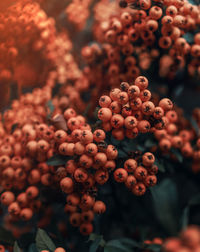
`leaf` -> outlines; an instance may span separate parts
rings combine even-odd
[[[115,146],[119,146],[121,142],[122,141],[120,141],[116,139],[112,136],[111,136],[110,140],[113,145]]]
[[[103,247],[104,245],[105,247],[105,240],[104,240],[102,235],[98,235],[98,234],[93,233],[91,234],[90,235],[88,241],[94,241],[99,239],[100,237],[101,239],[99,243],[99,245]]]
[[[83,116],[86,117],[87,116],[89,111],[91,108],[92,104],[90,103],[89,102],[85,109],[83,113]]]
[[[183,85],[179,85],[175,90],[175,92],[174,90],[175,96],[176,98],[180,96],[184,89],[184,86]]]
[[[181,219],[181,228],[184,229],[188,226],[189,221],[189,217],[190,209],[191,206],[200,205],[200,194],[198,194],[196,195],[189,200],[191,201],[189,201],[187,206],[184,208],[183,213]]]
[[[150,148],[154,146],[155,144],[152,139],[147,139],[144,145],[145,145],[146,148]]]
[[[178,228],[178,212],[177,214],[178,208],[177,203],[178,199],[177,190],[175,183],[171,180],[169,179],[165,179],[162,183],[150,189],[152,194],[155,212],[157,218],[162,226],[168,231],[170,235],[174,235],[177,232]]]
[[[164,165],[163,161],[162,161],[157,158],[156,159],[154,164],[158,166],[158,170],[162,172],[165,172],[166,170],[164,166]]]
[[[36,244],[37,248],[39,251],[43,250],[48,249],[53,252],[56,248],[56,247],[51,239],[44,230],[40,229],[38,229],[36,236]]]
[[[190,211],[189,207],[186,207],[183,211],[183,213],[181,219],[181,229],[185,229],[188,225],[189,221],[189,209]]]
[[[47,164],[53,166],[65,165],[66,163],[69,159],[69,157],[60,155],[58,154],[57,154],[53,156],[46,161]]]
[[[47,103],[47,107],[48,107],[50,111],[50,115],[54,110],[55,108],[51,100],[50,99]]]
[[[196,120],[193,119],[195,118],[191,118],[190,120],[193,127],[198,137],[200,134],[200,129],[196,121]]]
[[[21,252],[21,250],[18,245],[17,241],[14,242],[13,252]]]
[[[200,1],[198,0],[188,0],[189,3],[195,5],[199,5],[200,3]]]
[[[141,246],[139,243],[134,240],[127,238],[120,238],[119,241],[126,246],[134,248],[135,247],[140,248]]]
[[[136,144],[134,140],[126,139],[122,141],[121,144],[123,150],[128,153],[128,152],[135,151],[137,149]]]
[[[32,243],[29,247],[28,252],[38,252],[37,248],[35,243]]]
[[[102,240],[102,236],[97,236],[96,238],[92,243],[90,247],[89,252],[96,252]]]
[[[144,247],[150,250],[156,252],[160,252],[161,250],[161,245],[155,244],[150,244]]]
[[[128,247],[124,245],[118,240],[112,240],[108,242],[107,242],[104,248],[104,252],[133,252],[133,250]]]
[[[118,149],[118,158],[126,158],[127,156],[127,154],[125,152],[120,149]]]
[[[183,37],[184,38],[185,38],[188,43],[193,43],[194,41],[194,35],[190,32],[188,32],[184,34]],[[190,0],[189,0],[189,2],[194,2],[192,4],[196,4],[194,3],[196,1]]]
[[[183,161],[183,157],[179,150],[175,149],[176,148],[171,148],[171,152],[175,155],[179,162],[182,163]]]

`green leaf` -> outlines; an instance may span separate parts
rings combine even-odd
[[[102,240],[102,236],[100,236],[96,237],[96,238],[92,243],[90,247],[89,252],[96,252],[98,248],[99,247]]]
[[[118,240],[112,240],[108,242],[107,242],[104,248],[104,252],[133,252],[133,250],[128,247],[124,245]]]
[[[112,144],[112,145],[117,146],[119,146],[121,142],[122,141],[120,141],[116,139],[112,136],[111,136],[110,140]]]
[[[156,159],[154,164],[158,166],[158,170],[164,173],[166,170],[164,166],[164,165],[163,161],[162,161],[157,158]]]
[[[189,221],[189,209],[190,211],[189,207],[186,207],[183,211],[183,213],[181,219],[181,229],[185,229],[188,225]]]
[[[183,37],[184,38],[185,38],[188,43],[193,43],[194,41],[194,35],[190,32],[188,32],[184,34]],[[190,2],[191,0],[188,1]],[[195,1],[191,1],[193,2]],[[195,3],[193,3],[193,4],[194,4]]]
[[[37,248],[35,243],[33,243],[29,246],[28,251],[29,252],[38,252]]]
[[[50,111],[50,115],[54,110],[55,109],[53,104],[51,100],[50,99],[47,103],[47,107],[48,107]]]
[[[39,251],[47,249],[53,252],[56,248],[56,247],[51,239],[44,230],[40,229],[38,229],[36,236],[36,244],[37,248]]]
[[[195,5],[199,5],[200,3],[200,1],[198,0],[188,0],[189,3]]]
[[[177,189],[175,183],[171,180],[166,178],[163,182],[158,185],[150,189],[152,194],[155,212],[157,218],[162,226],[168,231],[170,235],[175,235],[178,229],[178,212],[177,214],[178,208],[177,204],[178,200]]]
[[[153,140],[152,139],[148,139],[144,142],[146,143],[144,144],[146,148],[150,148],[154,146],[155,144]]]
[[[200,205],[200,194],[198,194],[196,195],[189,200],[191,201],[189,201],[187,206],[184,208],[183,213],[181,219],[181,228],[184,229],[188,226],[189,220],[190,207],[193,206]]]
[[[120,149],[118,149],[118,158],[126,158],[127,156],[127,154],[125,152]]]
[[[21,252],[21,250],[18,245],[17,241],[14,242],[13,252]]]
[[[196,121],[196,120],[193,119],[195,118],[191,118],[191,120],[190,120],[193,127],[198,137],[200,134],[200,129]]]
[[[53,166],[65,165],[66,163],[69,159],[69,157],[60,155],[58,154],[57,154],[53,156],[46,161],[47,164]]]
[[[127,238],[120,238],[119,241],[126,246],[134,248],[136,247],[138,248],[142,247],[140,246],[142,245],[134,240]]]
[[[179,162],[182,163],[183,161],[183,157],[180,151],[174,148],[171,148],[171,152],[175,155]]]
[[[144,247],[150,250],[156,252],[160,252],[161,250],[161,245],[155,244],[150,244]]]

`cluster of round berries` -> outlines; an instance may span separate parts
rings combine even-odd
[[[70,79],[74,81],[81,78],[82,74],[73,56],[70,52],[72,48],[72,44],[68,36],[67,31],[63,33],[57,33],[54,19],[47,16],[45,12],[41,9],[39,4],[35,2],[20,1],[6,9],[5,13],[0,13],[0,29],[1,33],[0,44],[0,52],[2,56],[0,63],[1,67],[0,80],[1,86],[0,84],[1,93],[5,94],[0,101],[0,106],[2,106],[9,102],[10,84],[17,82],[19,93],[21,93],[21,87],[31,86],[32,87],[36,86],[36,84],[42,86],[46,83],[51,85],[57,81],[61,84],[63,84]],[[54,70],[54,78],[49,77],[49,72]]]
[[[89,65],[91,71],[99,72],[102,79],[112,87],[117,86],[118,82],[125,81],[129,82],[140,74],[141,70],[148,70],[156,58],[156,62],[160,62],[159,71],[161,77],[174,78],[178,70],[182,69],[186,66],[190,75],[195,75],[199,70],[199,54],[200,50],[199,35],[196,28],[200,24],[199,13],[199,8],[185,1],[160,1],[142,0],[140,1],[130,1],[133,9],[128,9],[119,11],[113,15],[111,14],[108,20],[97,21],[94,25],[95,28],[94,33],[97,41],[102,46],[98,48],[91,46],[86,46],[82,52],[83,57]],[[194,39],[194,42],[188,42],[184,36],[189,32]],[[106,8],[111,8],[109,4]]]
[[[142,133],[153,132],[157,129],[158,130],[164,129],[166,125],[167,119],[166,114],[173,109],[173,104],[171,100],[167,98],[160,99],[158,106],[155,106],[151,99],[151,92],[147,89],[148,85],[148,79],[143,76],[139,76],[134,81],[133,85],[129,85],[127,82],[122,82],[120,88],[116,88],[112,89],[109,96],[101,96],[99,102],[101,107],[98,112],[98,117],[102,122],[102,126],[105,131],[112,131],[112,135],[118,140],[123,140],[125,136],[131,139],[137,137],[138,133]]]
[[[192,126],[190,121],[185,118],[181,110],[177,108],[176,111],[171,111],[167,112],[166,116],[168,120],[167,123],[166,128],[159,131],[154,131],[154,135],[156,139],[159,143],[158,146],[160,150],[161,150],[163,154],[170,154],[172,159],[175,158],[173,153],[171,152],[172,148],[179,150],[183,157],[187,158],[192,159],[192,168],[193,172],[200,172],[200,167],[199,163],[200,159],[200,142],[199,133],[195,131],[193,126]],[[198,121],[200,113],[198,113],[199,109],[195,109],[194,112],[194,120]]]
[[[135,159],[127,159],[124,163],[124,167],[122,168],[117,168],[114,172],[114,179],[119,183],[125,183],[126,187],[130,190],[131,190],[133,194],[137,196],[141,196],[146,192],[146,188],[153,186],[157,183],[157,179],[156,175],[158,171],[158,167],[154,164],[155,160],[155,158],[153,154],[149,152],[145,152],[142,156],[138,155]]]
[[[77,29],[80,30],[84,29],[86,22],[90,14],[89,8],[92,1],[90,0],[80,1],[82,0],[73,0],[67,7],[65,11],[67,18],[70,22],[70,23],[74,24]]]
[[[181,233],[179,238],[177,237],[166,239],[163,245],[163,251],[166,252],[199,252],[200,250],[200,228],[197,226],[189,226],[188,228]]]
[[[35,85],[35,83],[42,83],[46,78],[47,70],[52,67],[52,63],[48,57],[48,51],[45,44],[51,44],[55,36],[55,26],[53,18],[48,18],[44,11],[40,7],[37,3],[26,3],[21,1],[9,7],[5,12],[0,14],[0,27],[1,33],[0,46],[0,50],[2,57],[1,63],[3,70],[0,77],[1,82],[15,80],[21,85]]]
[[[32,218],[33,213],[38,211],[41,206],[41,202],[38,198],[39,192],[39,188],[35,185],[40,182],[44,185],[48,184],[48,174],[45,173],[52,167],[49,167],[43,163],[51,154],[46,152],[50,145],[48,142],[52,135],[48,134],[53,132],[49,126],[49,133],[47,132],[43,139],[38,138],[39,134],[41,137],[41,128],[44,129],[42,124],[46,119],[48,112],[48,110],[45,105],[47,101],[51,98],[51,88],[46,86],[41,89],[35,89],[32,93],[21,96],[20,100],[14,100],[10,109],[3,114],[4,123],[1,122],[0,129],[0,167],[1,187],[3,191],[1,195],[1,201],[2,205],[8,206],[8,211],[10,214],[10,220],[28,220]]]
[[[104,130],[98,129],[93,132],[88,124],[86,124],[84,117],[76,115],[76,112],[72,109],[66,109],[63,114],[66,121],[67,133],[63,130],[57,130],[54,134],[54,138],[56,142],[58,152],[62,155],[72,157],[67,162],[65,167],[59,167],[56,172],[60,182],[60,186],[63,192],[67,193],[65,211],[66,213],[70,214],[70,223],[74,226],[79,227],[82,234],[87,235],[92,232],[93,228],[91,223],[94,218],[94,213],[100,214],[105,212],[106,208],[105,204],[101,201],[96,201],[95,197],[97,193],[97,185],[102,185],[106,183],[109,178],[109,171],[114,170],[116,165],[114,161],[117,157],[118,153],[116,149],[113,145],[106,145],[105,138],[106,136]]]

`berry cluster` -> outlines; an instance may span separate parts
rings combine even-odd
[[[86,46],[82,52],[83,57],[89,65],[92,72],[97,72],[101,75],[102,83],[105,79],[109,86],[116,87],[118,82],[125,81],[129,82],[134,78],[140,75],[141,71],[145,71],[149,69],[154,61],[158,63],[159,71],[159,76],[173,79],[178,71],[187,67],[188,73],[193,76],[199,75],[199,53],[200,49],[199,38],[199,34],[196,28],[200,24],[199,13],[199,8],[185,1],[160,1],[143,0],[139,1],[127,1],[132,8],[123,9],[115,13],[115,7],[114,14],[110,11],[110,16],[106,20],[99,17],[94,26],[95,27],[94,34],[101,47]],[[193,37],[194,42],[188,42],[186,38],[188,33]],[[107,9],[112,8],[112,5],[107,4]],[[104,12],[109,14],[109,11]]]
[[[194,173],[200,171],[199,161],[200,159],[200,147],[199,132],[195,132],[194,128],[190,121],[185,118],[181,110],[177,107],[176,111],[171,111],[167,112],[166,116],[168,120],[166,128],[159,131],[155,131],[154,134],[155,137],[158,142],[158,146],[162,153],[163,154],[170,154],[171,158],[174,159],[174,155],[173,154],[172,149],[175,149],[179,151],[183,157],[188,159],[192,159],[193,164],[192,165],[192,169]],[[199,109],[195,109],[193,115],[193,120],[197,122],[197,129],[198,127],[199,113]]]
[[[112,89],[109,96],[104,96],[100,97],[99,103],[102,108],[98,110],[98,117],[102,122],[102,126],[105,131],[112,131],[112,135],[118,140],[123,140],[125,136],[131,139],[137,137],[138,133],[144,133],[151,132],[165,128],[167,120],[166,114],[173,109],[173,104],[170,99],[164,98],[160,100],[158,106],[155,106],[151,99],[151,92],[147,89],[148,85],[148,79],[143,76],[137,77],[132,85],[130,85],[126,82],[121,82],[121,89],[116,88]]]
[[[154,164],[155,160],[155,158],[153,154],[149,152],[145,152],[142,156],[137,155],[137,157],[129,159],[127,159],[124,163],[124,167],[122,168],[117,168],[114,172],[114,179],[119,183],[125,183],[126,187],[135,195],[137,196],[141,196],[146,192],[146,188],[153,186],[157,183],[157,179],[156,175],[158,171],[158,167]]]

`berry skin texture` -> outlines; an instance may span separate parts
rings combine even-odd
[[[6,205],[4,206],[9,206],[13,201],[14,203],[15,198],[14,194],[11,192],[8,191],[1,194],[1,204]]]
[[[114,178],[118,183],[122,183],[126,181],[128,176],[128,174],[126,170],[122,168],[119,168],[115,170],[114,173]]]
[[[86,235],[86,236],[93,232],[93,225],[90,223],[85,223],[81,224],[80,228],[80,232],[82,235]]]
[[[173,104],[171,100],[167,98],[163,98],[161,101],[160,99],[159,106],[160,107],[165,111],[171,110],[173,108]]]
[[[112,113],[110,109],[108,108],[101,108],[98,112],[98,118],[104,122],[106,122],[110,120],[112,116]]]
[[[154,161],[155,163],[155,158],[153,154],[149,152],[145,153],[142,157],[142,161],[143,165],[148,167],[149,166],[153,165]]]
[[[94,213],[101,214],[103,214],[106,210],[106,204],[105,206],[104,202],[100,201],[96,201],[93,206],[93,209]]]
[[[124,122],[124,126],[128,129],[132,129],[137,126],[137,119],[133,116],[129,116],[125,118]]]
[[[138,183],[134,186],[132,190],[133,194],[137,195],[135,196],[140,196],[144,195],[146,191],[146,186],[142,183],[140,182]]]
[[[60,182],[60,186],[63,192],[67,193],[71,193],[73,190],[73,182],[71,178],[67,177],[65,178],[63,178]]]

